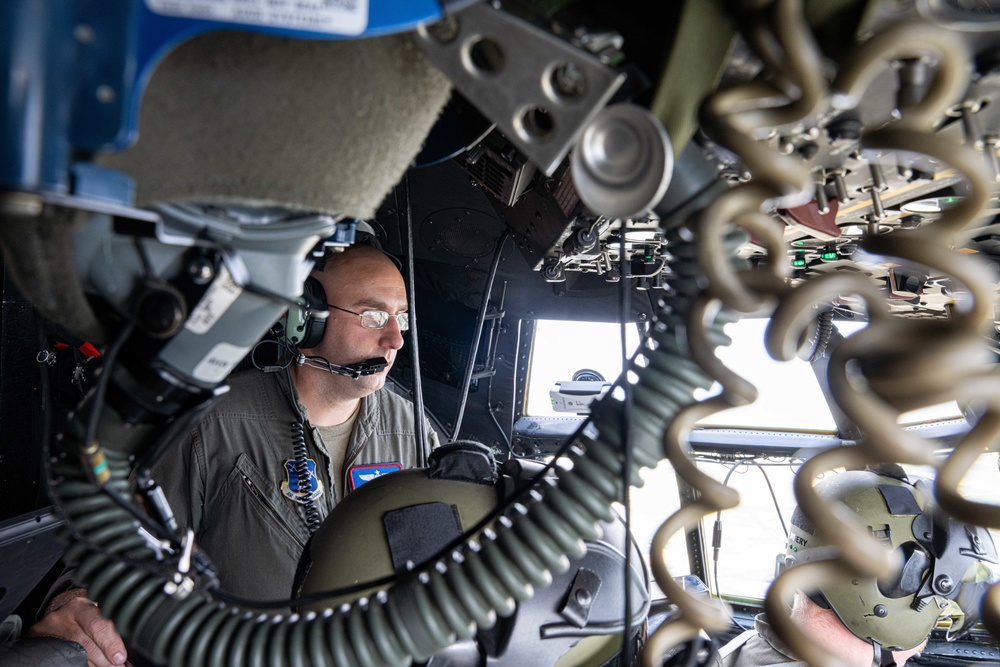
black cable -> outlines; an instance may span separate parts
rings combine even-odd
[[[512,446],[511,441],[506,432],[500,424],[496,416],[492,400],[492,383],[493,379],[491,376],[487,383],[487,411],[500,434],[503,438],[509,454]]]
[[[42,447],[42,459],[40,468],[36,473],[46,477],[48,444],[52,436],[54,403],[51,399],[50,393],[51,389],[48,364],[40,364],[39,372],[40,408],[41,413],[40,436]],[[36,343],[41,350],[46,350],[48,346],[48,340],[43,321],[37,312],[33,310],[36,324]],[[52,503],[52,499],[46,484],[40,484],[36,494],[35,507],[42,507],[45,502]]]
[[[780,506],[768,475],[763,466],[757,465],[758,468],[761,472],[767,484],[775,508],[782,527],[782,532],[784,535],[788,535],[788,530],[784,521]]]
[[[713,577],[715,581],[715,588],[717,596],[721,599],[721,592],[718,575],[718,563],[721,546],[722,531],[721,510],[716,513],[715,525],[713,529]],[[723,480],[723,486],[727,486],[732,475],[735,471],[744,462],[740,461],[733,464],[729,469]]]
[[[630,638],[632,593],[631,586],[631,549],[628,543],[631,536],[631,520],[630,483],[633,460],[630,427],[632,415],[632,396],[631,385],[627,377],[629,370],[629,357],[627,345],[627,329],[631,306],[628,281],[626,277],[628,265],[625,228],[625,220],[620,223],[619,253],[620,291],[620,329],[622,369],[621,377],[625,379],[621,385],[624,392],[621,429],[621,439],[624,451],[622,477],[624,519],[627,543],[624,552],[624,635],[622,646],[622,665],[631,665],[631,654],[632,650]]]
[[[110,382],[111,372],[117,355],[134,328],[134,322],[128,321],[124,325],[116,338],[105,353],[97,386],[91,398],[92,402],[87,422],[84,443],[86,445],[95,441],[97,429],[106,393]]]
[[[308,453],[305,440],[304,423],[300,421],[292,421],[290,425],[294,459],[294,467],[300,484],[314,475],[308,468]],[[307,528],[310,534],[315,533],[321,525],[321,521],[315,499],[312,495],[307,495],[302,503],[305,514]],[[334,479],[335,484],[339,481]]]
[[[124,498],[119,494],[110,489],[105,485],[98,490],[123,510],[125,511],[154,537],[171,542],[175,542],[176,538],[156,522],[152,521],[150,517],[139,511],[135,505]]]
[[[311,473],[308,469],[308,452],[305,439],[305,416],[300,409],[296,397],[296,392],[289,366],[285,366],[284,370],[289,391],[289,400],[298,420],[290,423],[291,435],[293,450],[294,464],[301,488],[302,481],[315,474],[318,479],[318,473]],[[310,535],[316,532],[321,524],[318,508],[314,497],[307,495],[301,503]],[[331,480],[335,485],[339,480]]]
[[[294,362],[294,347],[284,336],[276,340],[264,339],[255,344],[250,353],[250,360],[253,366],[258,370],[264,372],[271,372],[286,369]],[[259,363],[255,355],[259,349],[263,349],[268,343],[277,346],[276,364],[272,365],[263,365]]]
[[[407,264],[409,301],[408,308],[411,332],[410,339],[410,352],[413,377],[414,415],[414,424],[417,448],[417,467],[426,468],[429,444],[425,421],[418,337],[418,329],[416,305],[415,261],[413,222],[409,191],[408,175],[404,175],[402,183],[403,195],[406,214],[408,260]]]
[[[815,346],[808,360],[810,362],[815,362],[825,356],[828,347],[834,331],[833,317],[834,313],[833,309],[828,309],[821,312],[816,319],[817,329]]]

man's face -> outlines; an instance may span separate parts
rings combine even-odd
[[[387,257],[374,249],[364,247],[353,249],[343,256],[335,258],[329,262],[325,271],[314,273],[324,287],[327,303],[358,313],[368,310],[381,310],[393,315],[407,311],[407,303],[405,287],[400,273]],[[370,394],[384,385],[386,375],[394,362],[396,353],[403,346],[403,340],[396,318],[390,317],[383,329],[369,329],[362,326],[358,315],[331,308],[324,335],[319,345],[305,353],[323,357],[335,364],[344,365],[353,364],[377,357],[384,358],[389,364],[383,372],[354,379],[338,375],[329,375],[329,381],[338,393],[352,397],[359,397]]]

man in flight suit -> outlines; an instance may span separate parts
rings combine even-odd
[[[372,245],[357,244],[327,256],[312,273],[329,313],[321,339],[313,347],[298,350],[309,361],[270,373],[252,369],[230,377],[230,390],[183,442],[169,449],[153,468],[153,477],[162,485],[180,528],[192,528],[196,542],[216,566],[222,591],[249,600],[281,600],[290,597],[298,561],[309,537],[339,500],[370,478],[420,464],[411,402],[382,388],[408,328],[406,291],[400,271],[388,256]],[[104,618],[82,588],[71,588],[55,596],[43,616],[27,634],[57,636],[83,644],[92,666],[123,665],[128,653],[112,622]],[[382,371],[354,377],[337,371],[376,358],[386,362]],[[427,426],[430,447],[438,446],[437,435]]]

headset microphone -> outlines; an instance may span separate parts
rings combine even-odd
[[[362,376],[375,374],[381,372],[387,368],[388,362],[382,357],[371,358],[359,363],[344,365],[335,364],[321,357],[313,357],[300,354],[295,358],[295,363],[300,366],[306,366],[357,379]]]
[[[381,372],[387,368],[388,363],[383,357],[375,357],[367,360],[358,364],[349,365],[344,368],[356,370],[359,375],[369,375]]]

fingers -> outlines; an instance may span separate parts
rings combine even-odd
[[[28,630],[28,636],[52,636],[59,637],[79,643],[87,652],[89,667],[118,667],[126,663],[127,652],[123,641],[112,621],[101,616],[98,606],[86,598],[79,597],[71,600],[61,607],[45,616]]]
[[[106,659],[112,665],[123,665],[127,657],[127,652],[123,641],[112,621],[103,617],[96,604],[86,605],[81,613],[84,619],[80,624]]]

